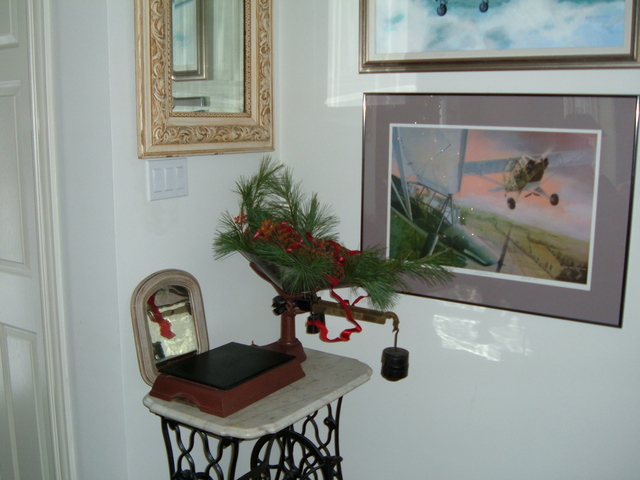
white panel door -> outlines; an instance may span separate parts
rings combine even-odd
[[[32,101],[30,36],[31,0],[0,0],[0,439],[0,480],[52,479],[52,460],[51,431],[44,363],[43,331],[36,209],[36,186],[34,149],[36,135]]]

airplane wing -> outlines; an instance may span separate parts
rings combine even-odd
[[[529,155],[527,156],[537,158],[546,155],[549,160],[549,168],[556,168],[569,166],[594,164],[595,158],[595,150],[578,150],[574,151],[566,151],[554,152],[547,154]],[[515,157],[465,162],[464,167],[464,175],[487,175],[511,171],[522,156]]]
[[[415,179],[422,185],[443,195],[454,194],[460,191],[466,143],[467,131],[459,129],[440,129],[418,128],[411,126],[395,126],[392,135],[393,154],[396,160],[402,177],[407,179],[411,178]]]
[[[392,140],[393,155],[394,155],[399,169],[401,184],[400,189],[402,196],[404,210],[410,219],[412,215],[410,203],[409,191],[407,184],[405,169],[405,163],[398,133],[398,128],[394,126]],[[392,189],[397,189],[396,185],[392,181]],[[395,192],[399,194],[400,192]]]
[[[596,149],[588,149],[586,150],[581,150],[558,152],[553,152],[548,155],[549,163],[549,168],[558,168],[567,166],[586,165],[594,165],[595,163]]]
[[[521,157],[511,157],[509,158],[495,159],[469,162],[465,162],[464,167],[464,175],[486,175],[511,171]]]

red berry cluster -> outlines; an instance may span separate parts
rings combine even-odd
[[[359,251],[352,251],[347,249],[334,240],[316,240],[310,232],[306,232],[303,237],[288,221],[276,223],[268,219],[262,222],[260,226],[251,237],[251,241],[260,241],[269,242],[280,246],[288,253],[306,254],[310,257],[315,256],[322,256],[331,260],[335,266],[335,271],[332,280],[340,280],[343,276],[343,270],[346,263],[346,257],[360,253]],[[241,227],[244,227],[244,235],[250,235],[249,229],[246,226],[247,215],[243,213],[234,218],[235,223]]]

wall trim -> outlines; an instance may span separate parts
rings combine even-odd
[[[50,424],[54,463],[52,467],[55,478],[77,480],[71,408],[70,388],[64,308],[64,299],[62,287],[62,261],[60,235],[59,198],[56,164],[53,104],[53,93],[51,14],[49,1],[43,0],[30,0],[29,7],[32,99],[34,117],[36,123],[33,136],[35,164],[36,200],[41,299],[43,319],[43,337],[49,408],[51,419]]]

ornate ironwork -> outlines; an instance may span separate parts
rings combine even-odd
[[[341,460],[339,445],[339,421],[342,402],[341,397],[336,404],[335,413],[331,403],[325,407],[326,415],[322,419],[318,410],[298,423],[273,434],[268,434],[256,440],[250,459],[251,470],[236,480],[342,480]],[[240,439],[229,437],[222,437],[185,424],[162,417],[162,430],[167,453],[171,480],[234,480],[237,466]],[[226,478],[224,471],[223,455],[228,448],[230,452]],[[199,467],[196,463],[204,461],[204,465]]]
[[[187,425],[176,422],[163,417],[162,422],[163,435],[167,452],[171,480],[224,480],[225,476],[221,463],[224,450],[231,447],[231,454],[228,470],[228,478],[233,480],[238,457],[238,448],[240,441],[234,438],[221,437]],[[202,454],[206,463],[199,472],[194,457],[196,453],[197,439],[200,440]],[[210,445],[210,438],[216,442],[214,454]],[[173,443],[177,448],[174,457]],[[169,431],[173,431],[174,443]]]
[[[341,459],[339,448],[339,420],[342,398],[337,403],[335,417],[331,404],[326,406],[327,413],[325,418],[319,424],[318,411],[310,415],[300,423],[298,432],[293,425],[275,434],[263,436],[256,442],[251,457],[252,472],[257,472],[261,469],[260,476],[249,477],[264,480],[316,480],[320,479],[327,480],[335,479],[342,480]]]

